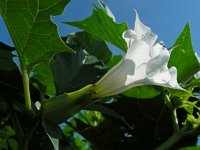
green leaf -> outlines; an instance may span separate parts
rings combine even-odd
[[[60,139],[62,138],[62,133],[61,129],[57,126],[56,126],[50,122],[48,122],[48,121],[43,119],[42,121],[42,125],[46,134],[51,137],[53,138]]]
[[[98,0],[99,4],[100,4],[107,14],[109,16],[114,20],[112,21],[115,21],[115,17],[109,8],[103,0]]]
[[[89,84],[95,83],[105,72],[106,70],[103,66],[101,62],[95,57],[89,54],[79,47],[81,45],[74,40],[74,36],[70,35],[65,40],[67,44],[75,50],[76,50],[76,54],[68,53],[63,53],[57,54],[51,64],[54,78],[57,90],[57,94],[60,94],[64,92],[70,92],[81,88]]]
[[[131,127],[127,121],[126,121],[125,117],[114,111],[115,110],[110,109],[107,107],[103,105],[99,104],[92,104],[94,105],[89,105],[91,106],[87,107],[88,109],[101,112],[101,113],[109,115],[119,120],[129,127],[131,128]]]
[[[190,146],[188,147],[184,147],[177,150],[200,150],[200,146]]]
[[[54,147],[54,150],[58,150],[59,148],[59,139],[62,139],[62,130],[57,126],[56,126],[49,122],[43,119],[42,121],[42,125],[44,129],[45,132],[49,138],[51,142],[53,147]]]
[[[0,139],[0,149],[6,149],[7,150],[8,149],[8,145],[6,140],[4,139]]]
[[[141,86],[129,89],[122,93],[124,95],[128,97],[138,98],[141,99],[145,99],[152,98],[159,95],[160,93],[154,86],[148,85],[144,85],[146,86]]]
[[[56,92],[55,84],[54,81],[50,65],[47,63],[40,63],[36,65],[35,65],[31,71],[30,76],[30,77],[35,79],[37,80],[45,86],[46,90],[45,89],[45,94],[49,95],[50,96],[55,96]]]
[[[18,150],[18,142],[17,144],[16,140],[9,138],[8,141],[9,147],[10,145],[11,150]]]
[[[83,65],[83,63],[85,60],[85,56],[83,51],[77,51],[77,53],[75,54],[71,54],[65,53],[57,54],[52,62],[51,67],[52,65],[53,74],[58,93],[62,93],[66,91],[68,86],[72,81],[73,79],[79,71]]]
[[[115,55],[109,62],[108,64],[107,64],[109,68],[111,68],[117,64],[123,57],[122,55]]]
[[[49,138],[54,148],[54,150],[59,150],[59,139],[54,138],[48,135]]]
[[[0,43],[0,70],[4,70],[8,71],[16,69],[17,67],[13,60],[13,56],[14,58],[15,56],[16,55],[12,54],[12,51],[16,50],[14,48],[7,45],[1,42]]]
[[[200,64],[197,58],[193,49],[191,39],[189,23],[188,25],[187,23],[184,29],[176,41],[173,46],[174,48],[171,53],[171,54],[168,66],[170,67],[174,66],[177,68],[178,74],[178,81],[184,83],[188,81],[196,72],[200,70]]]
[[[80,21],[70,22],[65,22],[65,23],[82,29],[87,32],[88,32],[94,36],[95,36],[100,39],[105,40],[109,42],[123,50],[126,51],[127,49],[126,43],[122,37],[123,32],[128,29],[126,23],[118,24],[114,22],[112,18],[111,18],[101,9],[97,7],[95,7],[95,8],[92,15],[84,20]]]
[[[107,64],[110,60],[112,57],[112,53],[109,49],[105,42],[102,40],[98,39],[94,37],[90,34],[86,32],[78,32],[74,34],[75,38],[74,36],[76,42],[81,44],[81,46],[80,47],[86,50],[90,55],[94,55],[97,59],[101,60],[104,64]]]
[[[96,127],[94,126],[98,126],[99,123],[104,120],[104,119],[101,113],[97,111],[86,110],[82,110],[82,111],[75,115],[74,117],[78,119],[88,125]]]
[[[12,52],[1,49],[1,46],[0,49],[0,70],[5,70],[9,71],[15,69],[16,69],[17,66],[16,65],[13,60],[13,57],[16,56],[12,54]]]
[[[165,90],[166,88],[168,92],[173,96],[184,98],[186,100],[190,97],[194,95],[189,91],[185,91],[177,89],[173,89],[165,87]]]
[[[5,130],[7,134],[7,137],[11,137],[11,136],[15,135],[15,130],[9,126],[7,126],[6,125]]]
[[[195,107],[196,107],[196,105],[197,101],[193,102],[187,101],[188,100],[183,101],[182,99],[181,104],[182,102],[181,106],[178,107],[180,108],[184,108],[188,113],[192,115]]]
[[[69,0],[53,0],[49,1],[39,0],[0,0],[0,12],[6,24],[18,53],[19,57],[24,57],[25,64],[28,65],[33,64],[44,57],[48,54],[53,52],[72,51],[69,47],[67,47],[61,39],[58,34],[57,27],[51,20],[50,16],[53,16],[61,14]],[[49,59],[53,57],[51,56]]]
[[[192,90],[196,87],[200,87],[200,79],[197,79],[193,78],[190,82],[186,84],[184,88],[186,88],[190,90]]]

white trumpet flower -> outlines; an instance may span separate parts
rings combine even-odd
[[[102,77],[95,85],[93,91],[96,93],[91,97],[97,98],[101,97],[105,97],[118,94],[130,88],[139,86],[144,85],[156,85],[170,88],[175,89],[183,90],[177,82],[177,71],[175,67],[168,69],[167,65],[169,60],[170,54],[168,50],[159,43],[156,43],[157,35],[152,32],[150,28],[146,26],[140,21],[139,17],[136,12],[135,26],[134,30],[130,29],[123,33],[123,37],[127,44],[128,49],[126,54],[122,60]]]
[[[199,71],[193,76],[197,79],[200,79],[200,71]],[[198,59],[200,64],[200,58],[196,52],[195,54]]]

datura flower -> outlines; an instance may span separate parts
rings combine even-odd
[[[177,82],[177,71],[175,67],[168,69],[167,65],[170,57],[169,51],[160,43],[156,43],[157,35],[152,32],[150,28],[146,26],[140,21],[139,17],[136,12],[135,26],[134,30],[130,29],[124,32],[122,36],[125,40],[127,44],[128,49],[126,54],[122,60],[102,77],[95,85],[93,90],[95,94],[91,96],[95,98],[105,97],[118,94],[130,88],[139,86],[144,85],[156,85],[170,88],[175,89],[183,90]]]
[[[197,79],[200,79],[200,71],[199,71],[193,76]],[[200,58],[196,52],[195,54],[198,59],[200,64]]]

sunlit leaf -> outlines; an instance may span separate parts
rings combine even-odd
[[[192,44],[189,24],[186,24],[185,28],[184,29],[176,41],[173,46],[174,49],[172,50],[168,66],[170,67],[174,66],[177,68],[178,74],[178,81],[183,83],[188,81],[196,72],[200,70],[200,64],[197,58],[193,49]]]
[[[114,15],[113,14],[110,9],[103,0],[98,0],[100,4],[104,9],[108,16],[110,16],[113,20],[115,23],[115,19],[116,20]]]
[[[117,64],[123,57],[122,55],[115,55],[109,62],[108,64],[107,64],[109,68],[111,68]]]
[[[19,57],[24,57],[26,65],[36,63],[40,59],[44,57],[50,52],[73,51],[68,47],[67,47],[61,39],[58,34],[57,27],[51,20],[50,16],[53,16],[61,14],[69,0],[53,0],[49,1],[37,0],[29,1],[31,0],[0,0],[0,12],[4,20],[12,38],[14,44],[19,54]]]
[[[122,37],[122,33],[126,30],[128,29],[126,23],[120,24],[115,23],[112,18],[111,18],[101,9],[97,7],[95,7],[95,8],[92,15],[84,20],[80,21],[70,22],[64,22],[67,24],[80,28],[89,33],[99,38],[100,39],[105,40],[109,42],[123,50],[126,51],[127,49],[126,43]]]

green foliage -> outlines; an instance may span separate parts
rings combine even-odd
[[[109,61],[108,66],[110,68],[111,68],[117,64],[119,61],[120,63],[121,58],[122,60],[122,55],[116,55]]]
[[[179,150],[199,150],[200,148],[200,146],[188,146],[190,147],[186,147],[178,149]]]
[[[0,59],[0,69],[5,70],[9,70],[7,71],[12,70],[16,68],[16,64],[12,61],[12,59],[14,56],[11,52],[4,50],[0,49],[0,57],[1,55],[2,59]]]
[[[50,68],[48,63],[40,63],[38,64],[33,66],[33,69],[31,70],[30,77],[37,80],[41,84],[45,84],[43,85],[39,85],[41,86],[45,86],[45,88],[44,95],[46,92],[46,94],[51,96],[55,96],[56,92],[54,80],[52,75],[51,68]],[[42,91],[42,87],[40,87],[41,93]]]
[[[95,84],[105,73],[123,59],[123,55],[116,55],[107,47],[107,41],[125,51],[127,50],[126,44],[122,37],[122,33],[127,29],[126,23],[118,24],[115,21],[114,16],[106,4],[102,0],[98,0],[104,9],[101,9],[95,6],[92,16],[80,21],[65,23],[83,29],[83,31],[69,34],[66,37],[60,38],[57,31],[57,26],[52,22],[50,16],[60,15],[64,8],[69,2],[69,0],[53,0],[49,1],[35,0],[0,0],[0,12],[7,26],[15,47],[14,49],[0,42],[0,149],[9,149],[13,150],[20,149],[26,150],[45,149],[90,150],[107,149],[111,150],[120,149],[155,149],[161,145],[161,150],[163,141],[166,149],[177,149],[184,146],[195,145],[197,136],[200,132],[200,111],[199,104],[200,80],[193,78],[194,73],[200,70],[200,65],[195,55],[191,42],[190,30],[188,23],[174,44],[169,63],[169,67],[174,66],[178,69],[178,80],[188,92],[182,92],[174,90],[166,90],[157,86],[142,86],[130,89],[121,94],[100,99],[91,98]],[[27,92],[30,92],[31,101],[32,107],[27,111],[24,101],[27,97]],[[15,49],[18,57],[20,61],[19,68],[13,61],[13,53]],[[182,136],[187,142],[181,140],[177,138],[171,140],[170,135],[175,135]],[[181,148],[184,149],[195,149],[199,147]],[[41,104],[41,107],[37,107],[36,104]],[[187,141],[187,138],[192,139]]]
[[[195,55],[192,45],[190,31],[189,23],[188,25],[187,23],[184,29],[174,44],[172,50],[169,63],[168,66],[170,67],[174,66],[177,68],[178,72],[178,81],[181,82],[186,83],[196,72],[200,70],[200,64],[196,56]]]
[[[105,64],[107,64],[110,60],[112,57],[112,53],[107,46],[105,42],[106,41],[101,40],[96,38],[90,34],[86,32],[79,32],[74,34],[74,41],[75,39],[76,43],[80,43],[80,46],[81,48],[86,50],[90,55],[94,55],[97,59],[102,61]]]
[[[57,15],[61,14],[65,6],[70,0],[65,0],[57,1],[59,0],[47,1],[39,0],[35,1],[25,0],[20,1],[12,0],[1,0],[0,5],[0,12],[7,26],[15,46],[17,50],[20,53],[19,57],[23,57],[26,65],[28,65],[36,63],[48,54],[53,52],[72,51],[69,47],[66,46],[59,36],[57,31],[57,27],[51,20],[50,15]],[[52,55],[48,57],[51,59]]]
[[[123,95],[130,97],[138,98],[139,99],[143,99],[152,98],[159,95],[161,93],[153,86],[141,86],[137,87],[127,90],[124,92],[123,91]]]
[[[109,42],[123,50],[126,51],[127,49],[126,43],[122,37],[122,33],[126,30],[128,29],[126,23],[120,24],[115,23],[112,18],[111,18],[101,9],[97,7],[95,7],[95,8],[92,15],[84,20],[80,21],[72,22],[64,22],[67,24],[78,27],[100,39],[105,40]]]
[[[76,51],[76,54],[68,53],[61,53],[56,55],[53,60],[51,64],[54,78],[56,85],[58,94],[68,91],[72,91],[77,90],[87,85],[88,84],[95,83],[99,78],[99,76],[102,76],[106,71],[106,70],[103,64],[96,58],[98,58],[105,62],[105,63],[109,60],[111,56],[110,51],[107,47],[105,43],[106,42],[100,41],[102,40],[94,39],[91,35],[81,32],[83,33],[75,33],[65,38],[64,39],[66,43]],[[87,35],[92,38],[88,41],[86,37],[85,37],[83,41],[78,41],[79,37],[80,39],[82,34],[83,36]],[[100,53],[104,52],[108,55],[104,55],[105,57]],[[100,49],[96,47],[98,45],[98,46],[103,49]],[[101,52],[96,52],[98,51],[103,51]]]
[[[0,150],[4,149],[8,149],[10,148],[12,150],[17,150],[17,144],[16,139],[15,141],[13,137],[15,134],[15,130],[9,126],[5,126],[4,128],[0,130]]]
[[[77,114],[76,118],[77,118],[86,124],[91,125],[89,126],[93,126],[95,127],[99,125],[104,119],[101,113],[97,111],[94,111],[85,110],[81,111],[81,112]]]

